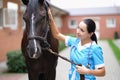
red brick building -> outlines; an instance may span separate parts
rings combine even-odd
[[[23,20],[22,17],[25,10],[26,6],[22,4],[21,0],[0,0],[0,38],[1,36],[0,43],[0,62],[6,60],[6,56],[7,52],[15,50],[20,50],[21,48],[21,41],[23,33],[23,32],[25,25]],[[65,11],[52,5],[51,7],[53,10],[53,14],[58,21],[59,19],[62,15],[66,15],[69,14]]]
[[[64,10],[59,8],[52,5],[52,11],[54,18],[55,21],[60,31],[65,34],[74,34],[76,30],[75,29],[76,27],[82,19],[87,18],[91,18],[96,22],[97,28],[96,32],[98,37],[101,39],[113,39],[114,37],[114,33],[117,32],[120,38],[120,7],[101,8],[97,8],[81,9]],[[0,43],[0,62],[6,60],[6,53],[9,51],[17,50],[21,49],[21,41],[23,33],[23,29],[25,26],[24,22],[22,18],[23,12],[24,14],[25,7],[22,3],[21,0],[0,0],[0,38],[1,36]],[[11,6],[12,3],[13,6]],[[12,8],[13,7],[13,10]]]
[[[6,53],[9,51],[16,50],[20,49],[21,41],[23,30],[21,26],[22,24],[22,18],[21,18],[22,16],[20,10],[20,0],[0,0],[0,5],[1,3],[0,10],[0,39],[1,37],[0,42],[0,61],[4,61],[6,58]],[[10,8],[12,3],[13,4],[15,5],[12,7],[16,7],[16,9],[12,9]]]
[[[95,22],[97,27],[96,32],[96,33],[98,37],[98,38],[103,39],[114,39],[114,35],[116,31],[117,32],[120,38],[120,7],[98,7],[96,8],[88,8],[72,9],[68,9],[67,11],[69,12],[69,16],[65,17],[63,21],[63,25],[64,24],[61,28],[62,28],[62,32],[65,33],[75,33],[76,30],[75,29],[81,20],[85,18],[92,18]]]

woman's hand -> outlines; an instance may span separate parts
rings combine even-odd
[[[52,15],[50,7],[48,10],[48,14],[51,19],[52,17]]]
[[[49,7],[48,12],[48,14],[51,14],[51,11]]]
[[[89,74],[90,69],[89,69],[84,66],[80,66],[76,65],[76,67],[77,71],[81,74]]]

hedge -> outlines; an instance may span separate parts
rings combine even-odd
[[[26,73],[27,71],[27,69],[24,57],[23,56],[21,51],[19,50],[15,51],[12,51],[7,53],[7,60],[8,72],[21,73]]]

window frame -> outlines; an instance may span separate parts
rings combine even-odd
[[[54,19],[56,24],[58,28],[61,28],[63,24],[62,22],[62,18],[59,16],[54,16]]]
[[[78,21],[75,19],[70,19],[68,24],[70,29],[76,29],[78,25]],[[75,21],[73,23],[73,25],[71,25],[71,21]]]
[[[1,23],[0,21],[1,25],[0,23],[0,29],[3,29],[3,9],[0,9],[1,11],[0,10],[0,15]]]
[[[106,21],[106,27],[109,28],[115,28],[116,26],[116,19],[114,18],[107,18]],[[112,24],[111,22],[110,24],[111,20],[113,20]]]
[[[0,9],[3,8],[3,0],[0,0]]]
[[[17,25],[18,23],[17,20],[18,22],[17,17],[17,11],[15,10],[13,10],[5,8],[3,10],[3,25],[4,27],[13,29],[17,29]],[[8,24],[7,25],[6,20],[9,18],[6,17],[6,12],[4,11],[8,11],[8,13],[7,14],[10,14],[9,11],[14,11],[15,13],[14,18],[15,16],[14,20],[15,22],[14,23],[16,24],[10,24],[12,23]],[[10,15],[8,15],[8,16],[9,16]]]

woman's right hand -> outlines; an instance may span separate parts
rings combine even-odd
[[[48,10],[48,14],[51,20],[52,16],[51,9],[49,8]]]
[[[51,26],[52,33],[54,37],[55,38],[64,42],[65,42],[65,38],[66,36],[60,33],[58,29],[59,28],[57,28],[52,15],[50,8],[49,8],[48,12],[50,20],[50,28]]]
[[[84,66],[82,66],[76,65],[76,67],[77,71],[81,74],[89,74],[90,69],[89,69]]]

